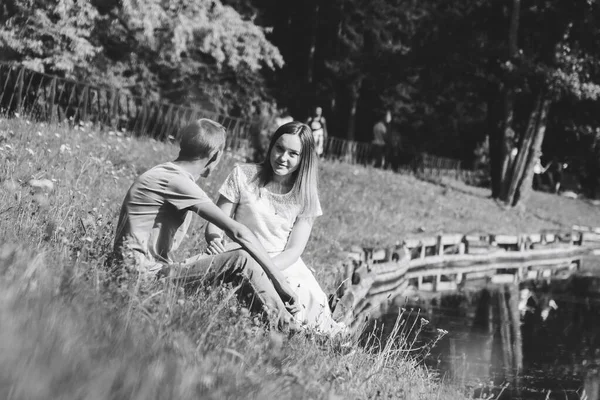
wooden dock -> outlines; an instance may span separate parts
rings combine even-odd
[[[537,233],[513,235],[485,234],[445,234],[432,237],[416,237],[403,240],[399,245],[387,249],[357,248],[350,252],[344,263],[345,278],[338,295],[340,299],[336,306],[335,317],[357,328],[366,319],[378,317],[390,301],[406,292],[409,287],[421,291],[449,292],[457,290],[469,280],[485,279],[493,283],[517,282],[530,279],[549,279],[560,275],[565,276],[578,269],[582,258],[600,254],[600,228],[574,226],[570,231],[548,230]]]

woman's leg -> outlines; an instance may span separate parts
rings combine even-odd
[[[326,334],[334,334],[343,329],[343,326],[334,321],[331,311],[328,304],[328,297],[322,289],[320,285],[304,262],[300,259],[291,266],[282,271],[288,282],[297,295],[301,306],[301,311],[295,316],[299,322],[305,323],[311,328]]]

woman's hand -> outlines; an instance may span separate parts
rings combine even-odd
[[[206,253],[211,255],[215,255],[223,253],[226,251],[225,246],[223,242],[223,239],[219,237],[220,238],[215,238],[209,242],[207,249],[206,248]]]

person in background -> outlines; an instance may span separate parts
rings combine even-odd
[[[388,127],[392,119],[390,111],[386,111],[382,118],[374,125],[373,129],[372,152],[372,163],[375,168],[385,168],[386,160],[386,147],[389,143],[388,134]]]
[[[533,168],[534,177],[533,178],[533,190],[541,190],[543,186],[543,176],[551,165],[552,162],[549,163],[544,167],[541,162],[541,153],[540,156],[536,158],[536,161]]]
[[[318,157],[322,157],[323,156],[328,135],[326,121],[323,115],[321,106],[315,107],[313,115],[308,118],[306,124],[310,127],[315,143],[315,150]]]
[[[244,299],[250,294],[253,305],[268,316],[270,322],[284,328],[292,327],[292,314],[298,312],[296,295],[279,269],[251,230],[222,212],[195,181],[209,176],[219,162],[225,146],[226,131],[223,126],[209,119],[199,119],[180,130],[180,151],[176,160],[160,164],[138,176],[128,190],[122,205],[115,235],[114,252],[117,271],[131,271],[149,279],[164,276],[184,284],[204,282],[230,282],[243,284]],[[179,263],[175,262],[173,256],[185,236],[194,213],[218,227],[230,238],[239,245],[238,249],[217,255],[201,254]]]

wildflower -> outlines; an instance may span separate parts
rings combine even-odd
[[[443,329],[438,328],[437,330],[439,335],[442,336],[446,335],[447,333],[448,335],[448,331]]]
[[[19,118],[20,116],[20,114],[18,113],[13,114],[15,115],[15,117]]]
[[[38,204],[38,206],[42,208],[46,207],[49,203],[49,201],[47,197],[43,194],[41,193],[37,193],[33,198],[34,202]]]
[[[54,186],[53,182],[47,179],[32,179],[26,183],[36,191],[41,192],[51,192],[54,188]]]
[[[423,318],[421,318],[421,325],[425,325],[429,324],[429,321],[427,319]]]
[[[42,136],[43,136],[42,132],[40,130],[39,132],[38,130],[37,135],[41,137]]]
[[[250,314],[249,310],[245,307],[241,307],[240,312],[241,315],[245,317],[248,317]]]
[[[8,192],[13,193],[11,192],[16,192],[19,188],[19,184],[13,180],[11,179],[9,179],[5,181],[4,180],[3,185],[4,189]]]
[[[50,153],[51,153],[51,149],[47,149],[47,152]]]
[[[27,148],[25,149],[27,153],[28,153],[32,156],[36,155],[34,154],[36,153],[32,150],[33,149]]]
[[[269,347],[273,356],[274,354],[275,356],[280,355],[283,345],[284,338],[282,334],[278,332],[274,331],[271,331],[269,336]]]
[[[60,138],[60,134],[58,133],[54,133],[54,136],[58,138]]]

